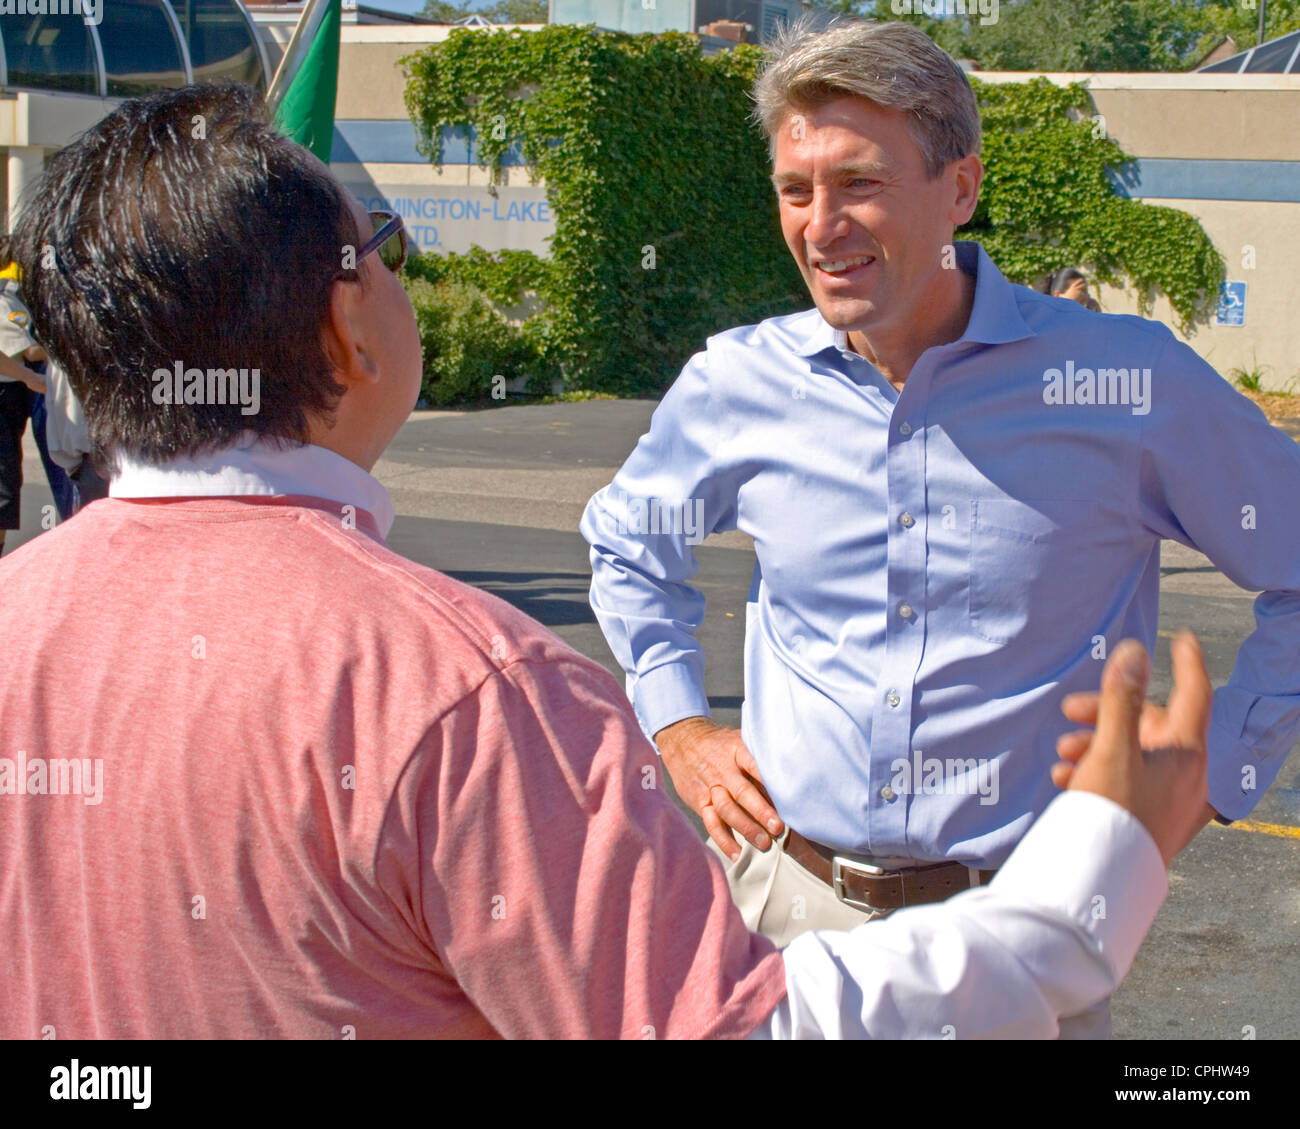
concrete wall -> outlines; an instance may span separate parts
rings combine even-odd
[[[1253,369],[1262,366],[1264,386],[1271,390],[1300,392],[1300,319],[1296,315],[1297,288],[1295,278],[1300,256],[1300,206],[1294,203],[1211,201],[1151,198],[1146,202],[1177,207],[1195,215],[1227,262],[1227,279],[1246,283],[1246,306],[1244,326],[1201,326],[1185,339],[1223,375],[1231,368]],[[1138,314],[1135,295],[1104,286],[1097,297],[1105,312]],[[1149,316],[1173,326],[1174,317],[1168,300],[1161,295]]]
[[[336,117],[343,119],[389,119],[397,116],[406,117],[403,98],[407,78],[399,63],[401,57],[412,54],[427,46],[429,41],[436,42],[446,38],[448,27],[437,27],[429,30],[442,33],[427,42],[411,42],[408,31],[405,42],[385,42],[363,43],[343,41],[340,45],[339,83],[336,104]]]
[[[1147,203],[1177,208],[1196,217],[1226,261],[1228,280],[1247,284],[1244,325],[1203,325],[1184,339],[1218,370],[1262,368],[1265,388],[1300,390],[1300,319],[1294,315],[1296,265],[1300,262],[1300,75],[1048,75],[1052,82],[1085,81],[1110,136],[1137,159],[1141,183],[1130,193]],[[1138,314],[1136,293],[1102,287],[1095,292],[1105,312]],[[1167,299],[1161,296],[1148,316],[1174,327],[1174,315]],[[977,73],[975,77],[992,82],[1024,80],[1029,75]]]
[[[436,169],[415,150],[415,131],[406,112],[404,97],[407,75],[399,60],[447,37],[452,29],[446,26],[359,26],[342,28],[333,171],[348,188],[369,207],[389,207],[403,215],[415,246],[427,252],[463,251],[476,244],[489,249],[527,249],[543,255],[555,224],[543,184],[533,185],[521,164],[504,167],[498,187],[489,189],[489,172],[478,165],[467,138],[447,147],[443,168]]]

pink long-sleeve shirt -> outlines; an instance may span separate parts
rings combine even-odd
[[[389,552],[366,511],[317,498],[241,498],[103,500],[0,561],[0,943],[6,968],[0,999],[0,1037],[632,1037],[746,1036],[762,1024],[786,993],[782,958],[767,940],[746,932],[720,869],[664,794],[662,769],[612,676],[507,604]]]

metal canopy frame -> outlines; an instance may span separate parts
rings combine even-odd
[[[187,85],[194,82],[193,66],[186,38],[179,18],[170,0],[152,0],[162,9],[179,50],[180,58]],[[267,51],[256,24],[242,0],[227,0],[239,15],[251,39],[261,68],[264,88],[269,84],[271,76]],[[103,49],[97,25],[86,24],[95,59],[95,95],[108,98],[106,68]],[[59,93],[68,93],[41,86],[10,87],[3,33],[0,35],[0,88],[41,90]]]

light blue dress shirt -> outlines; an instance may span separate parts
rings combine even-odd
[[[1227,818],[1241,818],[1261,799],[1300,733],[1300,448],[1162,324],[1131,316],[1106,315],[1008,283],[977,243],[958,242],[958,265],[977,280],[970,322],[959,340],[923,352],[900,393],[813,310],[718,334],[687,364],[614,481],[590,500],[580,527],[592,550],[591,604],[626,677],[628,692],[647,736],[684,717],[709,714],[697,630],[705,614],[693,546],[712,532],[739,528],[753,537],[757,559],[747,606],[742,733],[782,819],[805,836],[844,851],[997,867],[1056,792],[1049,778],[1057,736],[1073,727],[1059,712],[1066,693],[1097,688],[1105,654],[1129,635],[1153,650],[1157,632],[1161,538],[1204,552],[1234,583],[1256,591],[1256,629],[1243,645],[1229,683],[1215,693],[1210,744],[1210,803]]]

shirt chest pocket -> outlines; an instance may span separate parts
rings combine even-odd
[[[969,617],[972,633],[988,642],[1004,644],[1016,641],[1064,641],[1063,635],[1088,639],[1100,618],[1098,600],[1105,582],[1096,575],[1097,554],[1104,516],[1099,505],[1084,500],[1026,499],[977,499],[970,502]]]

